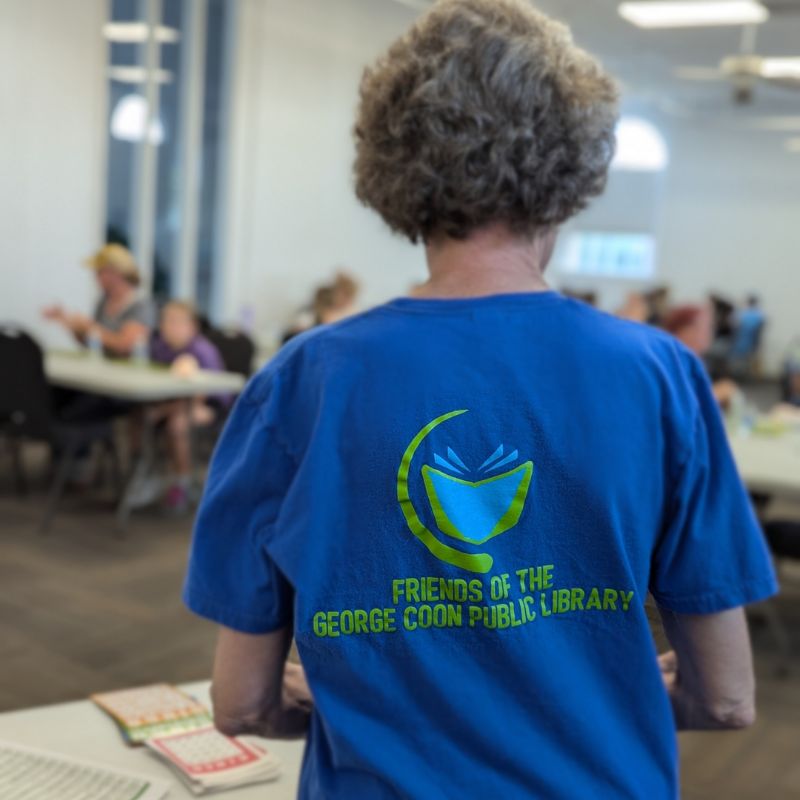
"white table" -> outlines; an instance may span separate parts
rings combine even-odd
[[[111,360],[84,352],[49,352],[45,358],[45,371],[48,381],[54,386],[107,397],[126,402],[144,404],[175,400],[185,400],[188,404],[193,397],[234,394],[242,390],[247,381],[241,374],[228,372],[200,370],[188,377],[179,377],[163,365],[137,364],[131,362]],[[142,447],[119,503],[117,511],[117,525],[120,530],[124,529],[132,509],[135,490],[151,471],[154,451],[154,432],[148,416],[144,415],[142,422]],[[41,529],[45,531],[54,512],[55,500],[48,503]]]
[[[736,462],[743,480],[751,491],[794,497],[800,497],[800,432],[789,432],[777,435],[767,435],[754,432],[746,435],[740,434],[731,435],[730,441]]]
[[[173,785],[168,796],[172,800],[188,800],[196,797],[173,774],[170,768],[143,747],[130,747],[125,744],[113,721],[89,700],[80,701],[12,712],[0,713],[0,739],[78,758],[167,781]],[[265,746],[282,761],[283,773],[276,781],[235,789],[211,796],[230,797],[234,800],[293,800],[296,796],[304,743],[300,741],[268,741]],[[210,707],[208,682],[185,684],[181,687],[195,696]]]
[[[45,357],[45,370],[48,381],[55,386],[110,397],[125,401],[145,403],[210,395],[240,392],[246,383],[244,377],[236,373],[201,370],[187,379],[177,376],[164,367],[151,365],[138,365],[128,362],[110,360],[81,353],[68,353],[50,352]]]

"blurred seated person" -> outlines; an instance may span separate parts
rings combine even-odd
[[[772,416],[793,424],[800,421],[800,347],[795,347],[795,352],[786,361],[783,377],[783,394],[782,401],[772,410]]]
[[[718,294],[712,292],[707,296],[712,307],[714,332],[714,340],[730,340],[734,332],[735,326],[735,313],[736,309],[733,303],[726,298]]]
[[[149,302],[139,296],[140,275],[134,258],[130,251],[119,244],[108,244],[83,263],[93,271],[101,294],[91,317],[79,313],[66,311],[61,305],[53,305],[43,310],[44,317],[61,325],[83,346],[88,346],[93,338],[99,343],[106,355],[114,357],[129,357],[139,343],[147,342],[153,322],[152,308]]]
[[[766,322],[766,317],[760,306],[760,299],[755,295],[750,295],[747,299],[746,307],[735,314],[734,321],[734,332],[730,355],[734,359],[746,359],[755,355],[758,351],[760,345],[761,335]]]
[[[153,322],[152,305],[138,294],[140,275],[134,258],[128,249],[119,244],[106,244],[83,264],[93,271],[101,295],[90,317],[81,313],[68,311],[58,304],[43,309],[43,317],[61,325],[84,347],[101,348],[108,357],[128,358],[138,346],[146,348]],[[93,394],[56,387],[53,396],[56,413],[59,418],[72,424],[83,422],[93,423],[128,414],[132,408],[128,402]],[[86,487],[91,483],[93,466],[88,449],[79,453],[70,481],[74,485]]]
[[[597,293],[591,290],[585,291],[564,288],[561,293],[566,297],[582,302],[593,307],[597,307],[598,302]]]
[[[636,292],[632,292],[627,297],[624,304],[619,308],[615,314],[618,318],[641,323],[646,323],[650,315],[650,311],[648,303],[644,296],[640,293]]]
[[[710,305],[682,305],[674,308],[667,313],[663,320],[663,328],[674,336],[699,357],[703,358],[710,348],[713,341],[713,315]],[[715,398],[722,408],[727,409],[733,399],[740,391],[736,383],[728,379],[722,379],[714,382],[712,387]]]
[[[330,294],[326,297],[326,301],[320,304],[317,310],[317,325],[329,325],[352,316],[358,311],[357,301],[360,288],[356,279],[344,272],[337,272],[333,282],[330,286]]]
[[[643,296],[648,306],[648,312],[647,323],[659,327],[663,327],[664,319],[669,311],[671,290],[668,286],[658,286],[646,292]]]
[[[229,396],[207,397],[197,396],[188,401],[182,400],[165,402],[152,407],[148,411],[151,422],[164,424],[170,461],[170,475],[164,500],[167,507],[177,512],[186,510],[189,504],[189,492],[191,480],[190,437],[191,428],[211,426],[230,403]],[[170,366],[172,372],[188,379],[200,369],[222,371],[225,367],[217,348],[207,339],[200,334],[196,311],[190,303],[172,301],[165,305],[161,312],[158,330],[151,343],[150,354],[152,361]]]
[[[281,343],[285,343],[295,336],[318,325],[333,324],[357,313],[357,299],[360,289],[358,282],[344,271],[340,271],[336,275],[332,283],[318,288],[311,303],[300,311],[292,324],[283,335]]]

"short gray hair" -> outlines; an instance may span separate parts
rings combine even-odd
[[[363,75],[355,132],[357,154],[354,170],[357,196],[363,204],[376,210],[393,230],[414,242],[440,234],[463,239],[472,231],[492,222],[506,222],[515,232],[526,235],[564,223],[604,190],[614,149],[618,98],[617,86],[596,60],[574,44],[569,30],[520,0],[440,0]]]

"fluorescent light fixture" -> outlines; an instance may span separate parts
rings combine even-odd
[[[664,28],[761,24],[769,18],[769,11],[765,6],[755,0],[699,0],[695,2],[691,0],[679,0],[672,2],[626,2],[619,5],[619,13],[624,19],[641,28]]]
[[[118,43],[143,43],[148,40],[150,28],[145,22],[112,22],[103,25],[103,35],[110,41]],[[155,40],[162,44],[179,42],[180,38],[180,33],[177,29],[159,25],[155,30]]]
[[[762,77],[770,79],[795,79],[800,80],[800,58],[795,57],[777,58],[768,58],[762,59],[760,67],[760,73]]]
[[[662,135],[653,124],[643,119],[634,117],[623,117],[617,127],[617,149],[615,157],[612,163],[612,169],[619,170],[643,172],[660,172],[667,168],[669,161],[669,155],[666,143]]]
[[[797,137],[786,140],[785,145],[786,151],[792,154],[800,155],[800,137]]]
[[[144,67],[115,66],[108,69],[109,78],[118,82],[132,84],[144,84],[147,80],[147,69]],[[154,71],[156,83],[165,84],[171,83],[174,77],[172,72],[162,69],[158,69]]]
[[[395,2],[410,8],[418,10],[429,10],[433,3],[432,0],[395,0]]]

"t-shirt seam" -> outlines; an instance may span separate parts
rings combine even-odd
[[[774,585],[774,579],[771,575],[752,578],[734,583],[729,583],[699,594],[671,594],[657,591],[650,588],[650,592],[656,601],[663,600],[668,603],[693,603],[716,598],[723,594],[732,590],[745,590],[763,585]]]
[[[555,291],[532,293],[540,296],[532,300],[529,293],[517,299],[508,295],[491,296],[472,298],[455,298],[449,301],[442,299],[438,301],[433,297],[432,304],[427,307],[405,305],[397,305],[398,301],[409,300],[413,302],[415,298],[397,298],[374,308],[374,312],[427,315],[440,313],[447,314],[461,313],[475,311],[481,308],[478,303],[472,304],[462,302],[471,300],[478,301],[483,300],[487,301],[486,306],[494,299],[496,307],[508,308],[513,307],[522,310],[529,310],[534,303],[546,301],[550,303],[569,300],[561,294]],[[449,308],[447,303],[453,303]]]

